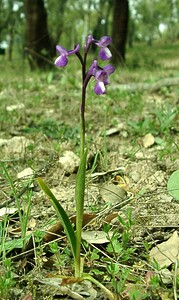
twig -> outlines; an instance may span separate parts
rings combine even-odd
[[[174,86],[178,86],[179,84],[179,77],[176,77],[172,78],[164,78],[154,83],[136,83],[122,84],[114,85],[110,87],[111,91],[113,89],[117,90],[116,89],[123,91],[128,91],[132,92],[139,91],[144,91],[155,92],[159,90],[164,86],[167,87]]]
[[[173,288],[174,296],[174,300],[177,300],[178,299],[177,294],[177,275],[178,265],[177,258],[174,265],[173,283]]]

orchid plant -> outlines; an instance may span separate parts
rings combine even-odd
[[[82,225],[84,208],[85,181],[86,173],[86,169],[87,151],[85,143],[85,114],[86,94],[86,90],[89,82],[92,77],[96,80],[94,90],[95,94],[100,95],[106,93],[106,87],[110,82],[109,77],[115,70],[113,66],[109,64],[103,67],[103,68],[98,65],[98,61],[95,57],[87,71],[87,56],[91,46],[93,44],[97,45],[100,49],[98,56],[101,60],[106,61],[110,59],[112,55],[108,47],[112,41],[111,37],[104,36],[99,40],[95,40],[91,34],[86,39],[84,47],[83,56],[81,55],[80,50],[80,44],[75,45],[74,50],[68,50],[63,47],[59,45],[56,46],[56,49],[59,55],[53,64],[58,67],[64,67],[68,64],[68,60],[69,56],[75,54],[79,60],[81,65],[82,73],[82,84],[81,107],[80,119],[81,121],[80,146],[80,165],[78,170],[77,177],[75,192],[76,208],[76,233],[73,227],[67,214],[61,205],[45,183],[40,177],[38,180],[40,186],[50,199],[61,221],[67,236],[70,245],[74,260],[75,272],[75,277],[79,279],[82,275],[82,269],[80,256],[81,244]],[[94,278],[90,281],[97,282]]]

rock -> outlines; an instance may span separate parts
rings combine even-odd
[[[25,137],[23,136],[16,136],[8,140],[8,142],[6,144],[6,149],[7,147],[6,151],[9,153],[16,155],[19,154],[17,155],[22,155],[22,157],[25,153],[25,150],[28,145],[32,143],[32,141],[31,141]]]
[[[150,133],[149,133],[144,136],[142,142],[143,140],[143,144],[144,148],[148,148],[152,146],[155,142],[155,140],[154,136]]]
[[[111,127],[110,129],[106,130],[106,136],[110,136],[118,133],[123,129],[124,129],[124,124],[123,123],[119,123],[116,127]]]
[[[7,144],[9,140],[7,139],[0,138],[0,147],[1,147]]]
[[[135,156],[137,159],[141,159],[145,158],[145,156],[143,152],[137,152],[136,154],[135,152]]]
[[[1,153],[5,158],[12,158],[12,155],[14,158],[24,156],[25,152],[27,146],[33,143],[32,141],[28,139],[23,136],[16,136],[12,138],[7,140],[5,139],[1,139],[0,142],[0,146],[3,146]]]
[[[26,168],[22,171],[17,174],[17,178],[19,179],[23,179],[27,180],[28,183],[28,180],[32,180],[33,178],[34,173],[33,168],[32,170],[29,166],[28,168]],[[33,181],[30,185],[31,188],[35,187],[34,186]]]
[[[28,168],[27,168],[17,174],[17,178],[19,179],[24,178],[32,178],[34,173],[34,172],[30,167]]]
[[[77,171],[77,170],[79,166],[80,160],[78,156],[72,151],[65,151],[62,157],[59,158],[59,163],[65,172],[67,174],[71,174]]]
[[[130,175],[134,182],[137,183],[141,178],[141,174],[139,172],[133,171],[135,172],[131,172]]]

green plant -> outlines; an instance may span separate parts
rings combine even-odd
[[[122,217],[118,215],[118,219],[122,227],[123,228],[122,233],[119,233],[117,229],[113,230],[112,235],[113,236],[110,236],[111,226],[110,224],[104,224],[104,231],[106,232],[109,243],[107,247],[107,251],[110,253],[113,253],[114,256],[116,261],[128,261],[131,257],[131,256],[135,251],[134,247],[129,247],[129,244],[131,236],[131,229],[134,223],[132,219],[132,211],[129,207],[125,212],[125,216],[123,219]]]
[[[14,287],[12,286],[15,286],[16,282],[14,278],[13,271],[13,267],[11,259],[5,259],[3,262],[2,270],[0,270],[0,297],[5,298],[8,296],[10,296],[10,289]]]
[[[107,266],[107,270],[111,277],[111,282],[114,289],[118,296],[124,289],[126,281],[129,276],[130,270],[124,268],[120,269],[117,263],[112,263],[111,261],[110,265]]]
[[[40,230],[35,230],[32,235],[32,239],[34,250],[35,263],[38,268],[41,268],[44,262],[43,260],[45,253],[43,243],[43,237],[44,233]]]
[[[22,206],[12,179],[7,169],[2,162],[1,165],[4,177],[7,179],[12,190],[13,197],[14,197],[17,208],[20,221],[21,231],[22,246],[22,250],[25,249],[27,238],[26,234],[29,217],[30,213],[31,205],[32,194],[31,189],[28,189],[27,187],[27,193],[25,194],[26,200],[24,197],[24,206],[22,211]],[[31,184],[31,180],[29,180],[29,187]],[[27,186],[27,183],[26,184]]]
[[[66,140],[73,139],[75,140],[79,132],[79,128],[77,127],[73,127],[72,129],[69,125],[62,123],[61,123],[50,118],[45,118],[47,119],[39,120],[35,120],[29,125],[27,125],[21,130],[25,133],[36,133],[41,131],[42,132],[48,137],[55,139]]]
[[[154,115],[156,119],[156,125],[158,128],[159,133],[163,133],[167,131],[169,131],[173,124],[175,127],[175,121],[174,121],[177,115],[177,109],[172,107],[168,105],[166,107],[166,105],[158,109],[157,108],[154,112]]]
[[[87,55],[92,44],[95,44],[100,47],[99,56],[102,60],[107,60],[111,57],[111,53],[107,46],[111,43],[111,38],[106,36],[102,37],[99,41],[95,40],[90,34],[86,41],[84,49],[84,56],[82,57],[79,51],[80,45],[75,45],[74,50],[69,51],[58,45],[56,48],[59,53],[59,57],[55,61],[55,65],[59,67],[63,67],[67,65],[68,61],[68,56],[75,54],[79,60],[82,68],[82,92],[80,116],[80,125],[81,123],[80,132],[80,165],[78,170],[75,190],[76,210],[76,233],[67,214],[52,192],[41,178],[38,179],[39,185],[50,199],[55,209],[57,214],[61,221],[67,236],[68,241],[71,248],[72,254],[74,259],[75,275],[76,278],[82,277],[95,283],[105,291],[110,299],[114,299],[114,295],[95,279],[90,275],[83,273],[83,266],[80,255],[81,247],[81,242],[82,226],[84,207],[85,180],[86,176],[86,170],[87,152],[85,136],[85,115],[86,93],[87,86],[91,78],[94,77],[96,81],[94,92],[98,95],[104,94],[106,90],[106,87],[109,83],[109,75],[114,72],[114,66],[108,65],[102,68],[98,66],[97,58],[93,60],[88,70],[87,69]]]
[[[154,133],[152,134],[156,134],[157,132],[155,125],[155,124],[152,118],[146,117],[143,119],[141,119],[137,121],[130,121],[129,119],[128,124],[129,125],[133,133],[139,135],[143,135],[149,132]]]
[[[128,123],[131,129],[135,134],[139,134],[142,135],[147,133],[150,132],[156,135],[157,134],[163,134],[169,132],[173,125],[175,128],[175,119],[178,113],[176,108],[173,108],[169,106],[164,106],[162,107],[157,109],[153,112],[152,116],[148,116],[141,119],[137,121],[133,121],[129,120]]]
[[[118,220],[123,228],[120,234],[117,229],[112,230],[112,229],[110,224],[104,224],[104,227],[103,227],[109,241],[109,243],[106,248],[107,253],[114,256],[112,261],[106,258],[105,260],[107,263],[107,271],[110,277],[110,280],[115,292],[118,295],[122,293],[124,289],[126,281],[128,278],[130,273],[130,269],[121,267],[121,262],[129,262],[135,252],[135,248],[131,247],[130,246],[131,233],[133,224],[134,224],[132,216],[132,211],[130,207],[125,211],[124,217],[118,216]],[[109,233],[112,232],[112,235]]]
[[[144,290],[146,289],[139,287],[141,286],[137,286],[133,287],[130,291],[129,289],[128,295],[129,293],[129,299],[132,300],[137,300],[150,299],[154,299],[152,298],[151,298],[149,293]]]
[[[51,243],[50,242],[49,247],[50,247],[49,252],[53,253],[54,257],[53,255],[54,264],[53,265],[58,268],[62,271],[66,265],[70,263],[70,251],[69,247],[66,247],[61,250],[60,249],[58,243],[55,241]]]

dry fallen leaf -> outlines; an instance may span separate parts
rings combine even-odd
[[[150,261],[152,261],[155,259],[160,266],[161,268],[165,266],[167,267],[169,266],[176,261],[179,257],[179,237],[177,231],[175,231],[172,235],[167,241],[162,243],[151,249],[149,256],[150,257]]]
[[[101,244],[108,243],[109,241],[108,237],[107,239],[107,234],[103,231],[97,231],[93,230],[95,231],[86,231],[82,232],[82,239],[88,242],[88,243],[95,244]],[[109,237],[112,237],[113,233],[114,232],[109,232]]]
[[[32,299],[31,295],[27,294],[22,300],[32,300]]]
[[[48,242],[53,240],[57,238],[58,237],[63,233],[63,227],[61,222],[59,221],[52,226],[48,229],[47,228],[46,233],[43,238],[44,240],[44,241]],[[86,225],[96,217],[96,216],[97,215],[93,214],[84,213],[83,216],[83,228]],[[76,215],[70,217],[70,219],[71,223],[75,225],[76,223]]]
[[[125,198],[127,194],[125,190],[123,188],[113,184],[107,184],[109,183],[105,184],[101,187],[100,192],[101,198],[104,200],[102,201],[114,203],[120,202],[119,203],[123,201]]]
[[[0,217],[2,217],[6,215],[11,215],[15,213],[16,212],[18,212],[17,208],[11,207],[12,208],[5,207],[3,208],[1,208],[0,211]]]
[[[172,294],[171,296],[171,292],[161,291],[163,290],[160,291],[159,289],[159,294],[161,298],[161,300],[169,300],[173,299]]]
[[[65,277],[67,278],[63,278],[61,284],[59,285],[64,286],[71,284],[78,283],[82,281],[83,279],[82,278],[70,277]]]
[[[37,280],[41,283],[47,286],[56,287],[57,289],[55,290],[53,295],[60,296],[68,296],[64,299],[70,298],[71,299],[83,300],[87,298],[88,299],[93,300],[97,299],[97,293],[94,289],[91,282],[86,280],[84,280],[81,282],[66,286],[61,285],[63,279],[59,277],[61,276],[54,276],[54,274],[52,274],[52,276],[49,274],[48,278],[38,279]],[[62,298],[64,297],[60,297],[60,299]],[[83,296],[84,294],[84,298]]]

